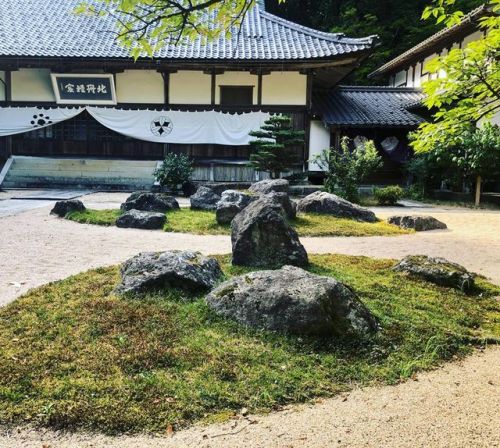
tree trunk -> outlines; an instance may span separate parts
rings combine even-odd
[[[481,190],[481,186],[482,180],[481,176],[477,176],[476,179],[475,199],[475,205],[478,206],[479,206],[480,202]]]

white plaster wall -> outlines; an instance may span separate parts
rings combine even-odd
[[[120,103],[164,103],[164,85],[162,76],[159,72],[151,70],[127,70],[122,73],[116,73],[116,85],[117,101]]]
[[[308,169],[311,171],[322,171],[321,167],[320,167],[315,163],[311,161],[314,157],[319,154],[324,150],[330,148],[330,131],[329,127],[324,125],[325,124],[321,121],[314,120],[310,122],[309,152]]]
[[[173,104],[210,104],[211,100],[211,75],[205,74],[201,71],[178,71],[178,72],[170,74],[169,91],[169,102]]]
[[[5,100],[6,92],[5,93],[6,88],[5,84],[2,82],[1,81],[5,81],[5,72],[0,70],[0,101],[4,101]]]
[[[481,31],[477,31],[465,37],[462,42],[462,48],[465,48],[469,43],[473,41],[478,40],[482,37],[483,33]]]
[[[216,76],[216,80],[215,103],[220,105],[220,86],[253,86],[253,104],[257,104],[258,100],[258,75],[253,75],[248,72],[223,72],[225,73]]]
[[[272,72],[271,74],[263,76],[262,87],[262,104],[269,105],[305,105],[307,100],[307,76],[303,75],[298,72]]]
[[[21,70],[11,72],[12,92],[12,101],[55,101],[53,90],[50,77],[50,70],[46,69],[19,69]]]

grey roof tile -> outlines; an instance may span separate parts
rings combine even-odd
[[[312,104],[313,112],[321,117],[325,123],[342,127],[388,127],[411,128],[415,127],[426,120],[406,109],[411,105],[422,99],[423,95],[419,89],[407,88],[348,86],[339,86],[329,91],[314,91]]]
[[[130,58],[129,52],[115,41],[112,31],[115,23],[112,17],[101,18],[73,14],[74,9],[82,0],[0,0],[2,4],[0,10],[0,56],[118,58]],[[221,36],[213,42],[205,42],[200,38],[177,45],[167,44],[155,52],[154,57],[158,59],[274,60],[292,60],[326,58],[333,58],[339,55],[368,50],[374,47],[376,36],[356,39],[346,38],[342,34],[320,32],[291,22],[268,13],[258,3],[247,15],[243,23],[241,33],[233,33],[231,37]]]

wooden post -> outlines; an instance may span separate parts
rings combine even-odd
[[[478,206],[479,206],[480,202],[481,190],[481,186],[482,180],[481,176],[477,176],[476,181],[475,201],[475,205]]]

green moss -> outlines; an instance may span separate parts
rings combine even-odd
[[[105,226],[110,226],[115,225],[115,220],[122,214],[121,210],[113,209],[96,210],[94,209],[87,209],[83,211],[76,211],[68,213],[65,218],[79,223],[88,224],[100,225]]]
[[[413,232],[382,221],[375,223],[368,223],[347,219],[341,219],[318,214],[301,214],[294,220],[290,222],[300,236],[385,236],[405,234]],[[193,210],[186,208],[167,212],[167,221],[164,227],[165,231],[169,232],[188,233],[204,235],[230,235],[230,225],[219,225],[215,218],[215,212],[211,211]],[[120,210],[94,210],[88,209],[83,212],[74,212],[68,215],[67,219],[82,223],[102,225],[113,225],[115,220],[120,214]]]
[[[406,277],[391,271],[394,261],[335,255],[312,255],[311,272],[335,277],[354,289],[381,324],[382,330],[371,339],[357,341],[285,336],[247,329],[214,316],[200,296],[193,302],[183,302],[180,292],[171,290],[146,296],[140,300],[116,297],[113,293],[118,277],[118,267],[96,269],[35,289],[6,307],[0,309],[0,424],[30,424],[63,428],[93,429],[111,433],[142,431],[163,432],[169,423],[177,429],[197,421],[226,419],[246,406],[250,411],[267,411],[286,404],[334,395],[358,385],[392,384],[411,376],[418,370],[431,368],[448,359],[468,353],[472,345],[484,340],[497,341],[500,336],[500,305],[493,297],[500,293],[499,289],[478,278],[478,293],[473,296]],[[227,277],[251,271],[229,265],[229,256],[218,256]]]

